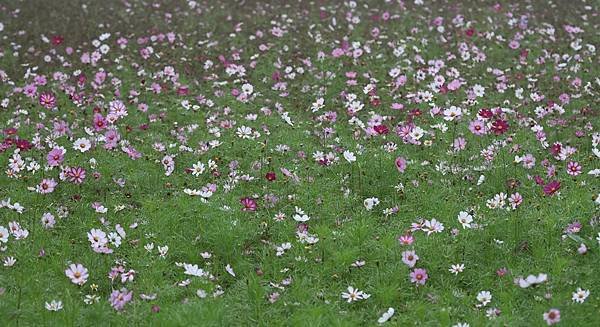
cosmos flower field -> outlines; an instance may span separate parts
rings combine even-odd
[[[343,1],[212,1],[204,0],[42,1],[25,0],[0,2],[0,318],[2,326],[485,326],[600,326],[600,34],[600,3],[592,1],[439,1],[417,0]]]

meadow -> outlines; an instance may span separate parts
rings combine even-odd
[[[600,48],[600,4],[596,1],[503,1],[471,0],[289,1],[131,0],[115,1],[22,0],[0,2],[0,326],[600,326]]]

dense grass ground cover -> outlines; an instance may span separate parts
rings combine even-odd
[[[434,2],[430,1],[89,1],[13,1],[0,4],[0,167],[0,316],[2,325],[37,326],[43,325],[282,326],[424,325],[429,326],[598,326],[600,322],[600,205],[599,16],[595,1]]]

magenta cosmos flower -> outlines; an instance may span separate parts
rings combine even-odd
[[[41,105],[47,109],[51,109],[55,107],[56,105],[56,98],[54,94],[50,92],[45,92],[41,94],[40,93],[39,100],[40,105]]]
[[[257,205],[256,200],[253,199],[249,197],[245,197],[240,200],[240,202],[242,205],[243,206],[242,211],[256,211],[257,209]]]
[[[423,285],[425,284],[428,278],[427,272],[425,269],[417,268],[410,273],[410,279],[412,283]]]
[[[508,122],[504,120],[500,119],[498,119],[494,121],[491,126],[492,131],[497,135],[501,135],[505,133],[508,130],[509,126]]]
[[[550,196],[557,192],[560,189],[561,185],[559,181],[555,180],[553,180],[544,186],[543,191],[546,195]]]
[[[580,164],[572,161],[567,164],[567,173],[572,176],[576,176],[580,174],[582,170],[582,168]]]
[[[67,167],[65,174],[67,179],[71,182],[75,184],[82,184],[86,176],[86,172],[84,168],[80,167],[69,167],[68,169]]]

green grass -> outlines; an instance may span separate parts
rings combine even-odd
[[[554,307],[561,311],[561,326],[597,326],[600,306],[598,205],[594,201],[600,194],[598,179],[587,172],[600,168],[598,157],[593,154],[592,134],[599,132],[597,54],[573,50],[563,24],[580,25],[582,44],[595,44],[598,6],[590,2],[557,3],[556,8],[537,1],[504,5],[499,15],[488,1],[466,1],[456,4],[400,5],[372,0],[353,9],[340,2],[263,3],[254,1],[241,4],[199,1],[200,12],[194,12],[185,1],[166,2],[153,9],[133,0],[130,9],[116,2],[104,6],[89,0],[87,13],[71,2],[43,3],[36,13],[29,1],[9,3],[0,14],[5,27],[2,33],[0,67],[10,77],[0,87],[10,104],[0,110],[0,129],[16,128],[18,137],[31,141],[38,134],[44,147],[20,153],[24,159],[37,161],[43,167],[35,173],[23,171],[17,179],[0,173],[0,200],[9,198],[27,208],[22,214],[0,207],[0,227],[17,220],[30,233],[23,241],[10,237],[0,258],[13,257],[18,261],[11,267],[0,266],[0,317],[4,326],[150,325],[155,326],[352,326],[377,325],[377,319],[391,306],[396,312],[387,325],[451,326],[463,321],[473,326],[544,326],[543,313]],[[126,101],[129,114],[114,126],[143,156],[133,161],[119,147],[108,152],[101,141],[83,154],[72,149],[74,140],[88,135],[83,127],[91,127],[94,106],[106,113],[110,99]],[[26,190],[46,178],[59,179],[59,168],[43,171],[55,120],[67,121],[72,133],[53,140],[67,149],[64,165],[85,167],[88,176],[81,186],[61,180],[55,192],[45,195]],[[421,82],[414,81],[418,71],[436,58],[446,62],[440,75],[455,67],[467,84],[455,92],[435,94],[429,103],[410,103],[406,95],[427,90],[432,76]],[[505,135],[474,136],[467,127],[480,108],[509,107],[517,112],[505,115],[511,127]],[[385,116],[389,134],[366,138],[365,131],[350,122],[340,93],[354,93],[366,107],[356,116],[365,123],[375,114]],[[47,110],[14,89],[32,83],[33,77],[24,78],[25,64],[38,67],[37,73],[48,77],[48,84],[37,89],[57,93],[58,111]],[[119,223],[128,234],[111,255],[94,253],[86,236],[92,228],[113,231]],[[544,127],[550,145],[557,141],[578,149],[568,160],[558,160],[544,149],[523,116]],[[429,133],[422,138],[431,144],[405,145],[395,132],[396,125],[406,123],[413,108],[423,112],[413,122]],[[72,73],[80,69],[89,82],[79,90],[90,102],[78,107],[63,89],[77,84],[73,76],[63,83],[52,80],[53,72]],[[81,52],[94,50],[90,42],[104,32],[110,32],[110,51],[96,67],[80,63]],[[439,220],[446,229],[430,235],[415,230],[413,246],[401,246],[397,239],[421,218]],[[156,56],[142,60],[136,38],[173,31],[178,37],[174,44],[152,43]],[[427,269],[428,281],[418,287],[409,281],[410,268],[402,262],[402,252],[411,248],[420,258],[415,267]],[[524,201],[516,210],[489,209],[485,202],[501,192],[522,194]],[[329,56],[344,37],[371,50],[357,59]],[[518,18],[527,13],[530,22],[517,51],[506,45],[520,29],[509,27],[508,11]],[[320,239],[312,245],[298,241],[295,206],[309,214],[309,233]],[[493,32],[506,40],[468,37],[450,21],[459,13],[479,32]],[[535,108],[556,101],[563,92],[572,96],[563,113],[536,118]],[[432,106],[447,108],[453,104],[470,111],[455,124],[428,113]],[[82,263],[90,272],[84,286],[75,285],[64,275],[69,263]],[[125,287],[133,292],[133,299],[121,312],[113,309],[108,300],[112,291]],[[247,75],[229,77],[217,56],[224,55],[229,61],[236,50]],[[174,66],[181,84],[189,87],[190,95],[176,95],[175,85],[156,75],[168,65]],[[484,62],[462,61],[458,49],[462,41],[479,48],[488,57]],[[514,284],[515,277],[548,273],[547,283],[523,289]],[[63,67],[51,46],[40,41],[41,35],[64,35],[65,43],[54,48],[73,66]],[[560,194],[546,196],[532,177],[561,180]],[[199,189],[212,182],[218,189],[206,202],[183,193],[184,188]],[[136,270],[135,280],[125,283],[108,279],[112,266]],[[341,295],[350,285],[372,295],[366,300],[346,304]],[[546,53],[581,57],[560,70],[550,55],[543,64],[534,61]],[[246,83],[253,84],[257,96],[245,104],[230,93]],[[209,159],[215,162],[219,175],[208,170],[197,178],[184,171],[199,161],[208,166]],[[196,264],[213,275],[213,279],[185,275],[180,263]],[[389,70],[399,66],[409,81],[394,93]],[[340,160],[329,166],[319,165],[312,157],[316,151],[336,153]],[[362,89],[374,78],[381,105],[371,105]],[[487,164],[479,153],[493,143],[509,140]],[[463,229],[456,218],[460,211],[472,212],[477,228]],[[486,95],[468,104],[466,90],[476,84],[486,86]],[[181,108],[182,99],[196,104],[199,95],[215,103],[192,111]],[[436,16],[444,16],[446,43],[429,27]],[[89,85],[100,67],[111,74],[97,91]],[[508,90],[496,92],[497,78],[488,69],[500,69],[507,77]],[[274,71],[282,73],[289,96],[272,89]],[[239,126],[248,126],[262,135],[249,141],[235,135]],[[175,156],[175,172],[167,177],[160,162],[166,154]],[[530,171],[512,160],[531,152],[537,163]],[[240,198],[257,197],[258,211],[242,212]],[[484,308],[476,308],[478,292],[491,291],[493,301]],[[56,227],[46,230],[39,221],[46,211],[56,215]],[[584,304],[573,303],[572,294],[579,287],[591,291]],[[582,174],[573,178],[565,172],[569,160],[583,165]],[[407,54],[396,58],[388,42],[405,42]],[[550,22],[556,29],[556,43],[538,32]],[[563,229],[576,220],[582,223],[582,231],[567,237]],[[281,39],[269,34],[274,20],[288,31]],[[338,113],[336,123],[321,122],[316,118],[328,110]],[[407,170],[400,174],[393,163],[399,155],[409,160]],[[45,310],[44,303],[60,299],[65,308],[56,312]],[[146,89],[156,81],[172,88],[157,95]],[[465,151],[449,152],[456,137],[466,138]],[[2,170],[7,170],[13,147],[0,154]],[[325,98],[325,107],[312,114],[310,106],[319,96]],[[344,17],[350,11],[362,21],[350,29]],[[547,178],[543,160],[557,167],[557,177]],[[372,210],[366,210],[363,201],[374,196],[381,202]],[[293,79],[284,76],[286,67],[305,69]],[[357,161],[349,164],[342,155],[344,149],[356,153]],[[286,125],[276,108],[288,112],[295,126]],[[458,262],[465,265],[464,272],[454,275],[447,270]],[[386,23],[371,18],[388,11],[394,18]],[[347,85],[347,72],[357,72],[357,86]],[[276,246],[289,242],[293,247],[277,257]],[[282,167],[299,176],[297,183],[281,174]],[[519,65],[519,50],[530,50],[525,65]],[[205,152],[202,145],[216,139],[222,144]],[[108,208],[107,214],[94,213],[94,201]],[[130,41],[123,51],[115,43],[121,35]],[[369,34],[376,26],[386,38],[375,39]],[[485,314],[489,308],[498,308],[500,315],[492,319]],[[534,91],[547,97],[534,103],[529,96]],[[149,104],[148,113],[138,111],[135,102]],[[589,247],[585,256],[576,252],[582,241]],[[98,303],[85,304],[85,295],[98,296]],[[568,82],[581,77],[582,87],[576,90]],[[404,103],[405,111],[389,109],[393,102]],[[332,137],[320,137],[324,127],[332,127]],[[383,146],[393,141],[398,149],[387,153]],[[144,301],[139,294],[157,294],[156,300]],[[516,189],[507,188],[507,179],[520,181]],[[275,171],[277,180],[267,182],[265,173]],[[152,148],[157,141],[166,146],[165,153]],[[165,257],[159,257],[158,246],[169,247]],[[514,96],[517,88],[524,88],[524,100]],[[320,7],[330,15],[327,21],[319,18]],[[67,208],[68,216],[59,219],[58,208]],[[241,23],[242,31],[230,37],[236,23]],[[67,45],[78,51],[71,56],[64,55]],[[215,46],[197,45],[204,40],[217,41]],[[211,69],[202,68],[207,58],[215,63]],[[218,127],[226,120],[236,124],[231,128]],[[382,210],[397,207],[397,213],[385,215]],[[206,299],[197,296],[198,288],[208,292]],[[338,20],[333,32],[330,28],[332,14]],[[273,219],[278,212],[287,216],[282,222]],[[431,126],[446,123],[446,133]],[[501,267],[509,270],[503,278],[496,273]],[[112,77],[120,79],[120,87],[110,85]],[[357,260],[365,260],[364,267],[352,267]],[[564,126],[554,126],[555,119],[564,119]],[[44,63],[44,55],[51,54],[52,63]],[[261,43],[270,46],[268,51],[258,50]],[[123,188],[112,180],[124,178]],[[150,115],[161,115],[165,118],[152,121]],[[307,35],[321,34],[321,42]],[[485,182],[477,186],[480,175],[485,175]],[[189,286],[177,285],[189,277]],[[259,30],[265,36],[251,39]],[[236,276],[225,270],[230,264]],[[310,57],[312,66],[301,63]],[[328,57],[318,59],[320,50]],[[419,54],[426,64],[416,62]]]

